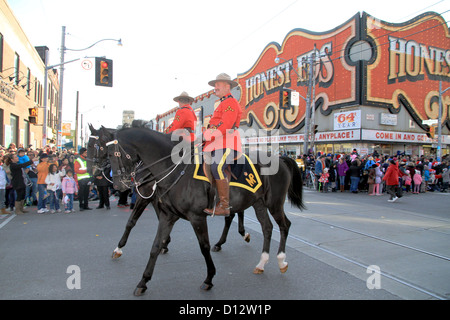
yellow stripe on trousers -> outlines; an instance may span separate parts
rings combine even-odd
[[[231,149],[229,148],[227,148],[219,163],[218,168],[218,173],[221,180],[225,179],[222,168],[225,163],[226,159],[231,152]]]

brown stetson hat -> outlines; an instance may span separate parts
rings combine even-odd
[[[238,83],[235,81],[231,80],[231,77],[225,73],[221,73],[215,78],[217,79],[208,82],[209,85],[214,87],[216,82],[220,82],[220,81],[229,83],[231,88],[232,89],[237,86],[238,86]]]
[[[189,100],[189,103],[192,103],[195,99],[190,96],[189,95],[189,94],[183,91],[181,94],[173,99],[175,102],[179,102],[180,98]]]

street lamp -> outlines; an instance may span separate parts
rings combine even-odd
[[[65,64],[64,60],[65,52],[66,50],[71,51],[83,51],[91,48],[97,44],[104,41],[116,41],[119,47],[123,45],[121,39],[102,39],[85,48],[81,49],[70,49],[65,47],[65,43],[66,27],[62,26],[61,48],[60,69],[60,86],[58,112],[58,135],[57,137],[58,141],[57,146],[61,145],[61,141],[62,137],[61,138],[62,122],[62,111],[63,91],[64,69],[63,65]]]

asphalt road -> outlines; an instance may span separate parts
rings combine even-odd
[[[279,235],[274,231],[270,259],[263,275],[256,275],[252,272],[260,257],[262,242],[260,227],[251,209],[247,210],[245,224],[252,241],[246,244],[237,232],[237,221],[232,224],[228,240],[221,252],[211,253],[217,270],[212,290],[206,292],[199,289],[206,275],[206,266],[195,235],[188,221],[179,220],[174,228],[168,254],[160,255],[146,293],[140,297],[133,296],[133,291],[140,279],[146,265],[157,226],[157,219],[152,208],[147,208],[131,234],[122,258],[112,260],[111,255],[123,232],[131,210],[117,208],[114,199],[111,210],[96,210],[80,212],[39,215],[31,212],[24,215],[3,217],[0,221],[0,299],[89,300],[199,300],[206,301],[229,300],[353,300],[448,299],[450,290],[450,277],[449,258],[450,218],[448,214],[449,194],[428,194],[404,197],[396,203],[386,203],[387,196],[370,197],[366,194],[330,193],[324,195],[305,189],[305,198],[308,210],[301,212],[286,204],[285,209],[292,224],[286,253],[289,266],[287,273],[280,274],[276,257]],[[223,217],[208,218],[211,245],[219,239],[223,226]],[[390,241],[433,252],[441,258],[387,242],[386,237]],[[366,271],[369,265],[379,266],[380,273]],[[425,208],[433,211],[423,212]]]

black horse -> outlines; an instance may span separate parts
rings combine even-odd
[[[171,136],[163,134],[144,128],[126,128],[117,131],[113,134],[109,132],[104,132],[111,140],[106,144],[113,172],[113,177],[115,188],[121,190],[129,189],[132,178],[137,183],[136,187],[139,188],[139,182],[144,180],[147,184],[153,181],[152,194],[158,198],[156,204],[160,213],[158,231],[153,244],[148,263],[141,280],[138,284],[134,295],[140,295],[147,289],[146,284],[152,276],[157,257],[175,222],[180,218],[190,221],[196,234],[203,255],[207,265],[207,276],[201,288],[207,290],[213,286],[212,281],[215,274],[215,267],[210,254],[210,247],[207,226],[207,215],[202,212],[204,208],[213,205],[211,195],[215,190],[206,182],[193,179],[195,165],[186,163],[185,153],[177,163],[172,162],[174,147],[178,144],[171,140]],[[281,272],[286,272],[287,268],[285,249],[290,223],[284,212],[283,206],[287,195],[290,201],[300,209],[304,208],[302,198],[302,180],[300,172],[295,162],[289,158],[282,158],[276,175],[261,175],[262,185],[255,193],[239,188],[230,188],[230,203],[232,207],[232,212],[241,212],[252,205],[261,224],[264,237],[263,250],[260,261],[253,272],[262,273],[268,260],[270,244],[273,226],[267,214],[267,208],[279,226],[280,232],[280,243],[277,257]],[[254,165],[259,173],[264,166],[258,163]]]
[[[92,175],[96,175],[103,174],[103,169],[110,169],[110,162],[107,152],[106,144],[109,140],[111,136],[115,133],[116,129],[102,127],[97,130],[89,123],[91,134],[89,138],[87,146],[87,164],[88,172]],[[135,206],[131,213],[126,225],[125,231],[122,236],[113,252],[112,257],[114,259],[121,257],[123,253],[123,248],[126,244],[131,231],[134,227],[149,203],[156,201],[156,197],[151,197],[145,196],[152,193],[152,182],[141,185],[138,189]],[[225,223],[222,235],[217,243],[213,246],[212,251],[217,252],[221,250],[223,245],[226,241],[230,226],[236,214],[231,212],[230,216],[225,218]],[[246,242],[250,242],[250,234],[245,232],[244,221],[244,212],[238,212],[238,232]],[[163,255],[169,251],[168,246],[170,242],[170,236],[164,242],[161,252]],[[132,127],[142,127],[146,125],[138,121],[133,121]],[[157,204],[153,203],[156,213],[159,219],[159,212]]]

